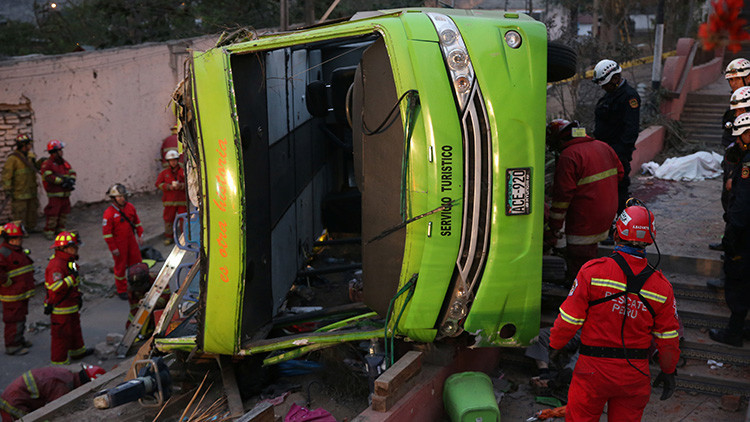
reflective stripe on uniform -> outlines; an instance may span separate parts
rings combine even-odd
[[[609,229],[607,231],[594,235],[583,236],[566,234],[566,243],[573,245],[588,245],[596,243],[603,240],[607,238],[609,233]]]
[[[45,283],[45,284],[48,290],[56,291],[63,285],[64,281],[65,280],[59,280],[51,284],[47,283]]]
[[[660,339],[668,339],[677,338],[679,333],[675,330],[671,330],[673,331],[661,332],[653,332],[652,334],[656,337]]]
[[[608,279],[596,278],[591,278],[591,286],[607,287],[622,291],[626,291],[626,284],[622,282],[617,281]]]
[[[163,201],[163,206],[186,206],[186,202],[184,201],[177,201],[173,202],[165,201],[164,203]]]
[[[61,362],[59,362],[51,361],[51,364],[54,365],[66,365],[70,364],[70,358],[66,358],[66,360]]]
[[[74,350],[69,351],[69,354],[70,356],[75,358],[75,357],[83,354],[86,352],[86,348],[84,345],[84,347]]]
[[[28,299],[34,295],[35,293],[35,289],[34,291],[33,289],[17,295],[0,295],[0,302],[14,302]]]
[[[12,270],[7,273],[9,277],[13,277],[34,271],[33,266],[34,265],[29,265],[21,267],[20,267],[16,269]]]
[[[1,398],[0,399],[0,410],[2,410],[6,412],[15,418],[21,419],[23,416],[27,413],[23,411],[12,406],[5,400]]]
[[[561,309],[560,310],[560,315],[562,319],[566,322],[573,325],[583,325],[585,318],[584,319],[578,318],[576,318],[566,313]]]
[[[68,197],[70,196],[70,192],[66,191],[67,192],[48,192],[47,195],[49,197]]]
[[[40,394],[36,383],[33,375],[31,371],[26,371],[22,376],[24,381],[26,385],[27,390],[30,394],[30,398],[34,399],[39,398]]]
[[[79,280],[71,275],[67,275],[63,280],[68,286],[73,287],[74,287],[79,284],[78,281]]]
[[[612,176],[616,176],[618,173],[617,168],[612,168],[590,176],[588,176],[580,179],[577,183],[578,186],[594,182],[605,179]]]
[[[552,202],[551,204],[551,208],[566,209],[569,207],[570,203],[571,202]]]
[[[641,290],[641,292],[640,292],[645,298],[653,300],[660,303],[665,303],[667,299],[666,296],[660,295],[656,293],[649,291],[645,290]]]
[[[103,237],[104,239],[111,238],[114,236],[111,234],[107,234],[103,235]]]
[[[56,315],[63,315],[72,314],[78,312],[80,308],[79,308],[78,304],[73,306],[67,307],[56,307],[54,308],[52,313]]]

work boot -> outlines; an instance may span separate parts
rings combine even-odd
[[[712,280],[708,280],[706,284],[708,289],[712,291],[716,291],[724,289],[725,284],[725,280],[723,279],[710,279]]]
[[[25,355],[29,353],[29,349],[27,347],[21,346],[18,346],[14,347],[6,347],[6,352],[4,352],[8,355],[14,355],[16,356]]]
[[[31,341],[24,339],[22,342],[24,347],[29,348],[33,346],[33,343]]]
[[[713,340],[722,343],[730,345],[736,347],[743,347],[743,342],[742,333],[732,333],[726,329],[709,329],[709,337]]]
[[[90,348],[84,348],[86,349],[82,352],[74,356],[72,354],[70,357],[71,360],[79,360],[83,358],[91,355],[94,354],[94,349]]]
[[[126,292],[121,292],[123,293],[117,293],[118,298],[119,298],[123,300],[128,300],[128,296]]]
[[[724,251],[724,249],[722,243],[718,242],[720,243],[710,243],[708,246],[709,249],[719,251]]]
[[[163,244],[166,246],[172,245],[174,242],[172,237],[165,237],[163,241]]]

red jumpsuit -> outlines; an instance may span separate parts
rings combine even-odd
[[[127,292],[127,281],[125,277],[126,268],[142,261],[140,251],[136,237],[136,231],[139,238],[143,233],[143,229],[135,208],[131,203],[127,202],[122,208],[118,208],[115,204],[111,204],[105,211],[103,217],[103,236],[110,250],[113,254],[114,264],[114,272],[116,289],[118,294]],[[119,251],[119,255],[115,255],[115,251]]]
[[[591,306],[590,302],[625,290],[627,278],[616,262],[608,256],[587,262],[581,269],[567,298],[561,306],[559,314],[551,331],[550,346],[555,349],[563,348],[580,327],[581,331],[581,353],[576,365],[568,395],[566,421],[599,421],[605,404],[609,403],[608,418],[609,422],[626,421],[640,421],[644,409],[649,400],[651,389],[647,351],[653,338],[658,348],[661,371],[670,374],[674,372],[680,355],[676,303],[671,285],[658,270],[647,279],[640,291],[654,311],[655,317],[636,294],[627,294],[627,318],[624,329],[624,343],[628,350],[629,360],[624,359],[623,342],[621,331],[625,310],[626,296]],[[646,259],[623,252],[614,252],[622,256],[635,274],[640,273],[647,264]],[[623,354],[618,357],[595,357],[611,353]]]
[[[67,216],[70,212],[71,208],[69,197],[73,189],[62,187],[64,177],[76,179],[76,173],[72,168],[68,162],[58,155],[53,155],[42,164],[41,171],[44,189],[47,193],[48,203],[44,210],[46,221],[44,232],[51,235],[64,231],[67,220]]]
[[[24,332],[29,298],[35,294],[33,261],[21,247],[4,242],[0,247],[0,300],[3,305],[3,321],[5,326],[4,335],[6,353],[14,353],[25,345]]]
[[[45,302],[54,306],[51,316],[51,363],[56,364],[69,364],[71,359],[86,353],[86,349],[81,332],[80,319],[81,294],[78,288],[81,279],[69,268],[77,257],[60,250],[55,250],[54,255],[47,266],[45,273],[45,285],[47,289],[47,298]]]
[[[598,242],[607,238],[612,222],[616,216],[618,203],[618,184],[624,176],[623,166],[612,148],[605,143],[586,136],[571,139],[565,143],[556,164],[549,223],[550,229],[554,232],[561,230],[564,222],[566,237],[569,279],[573,278],[583,264],[597,256]]]
[[[17,378],[8,385],[0,396],[0,414],[2,422],[9,422],[20,418],[26,414],[38,409],[77,388],[82,384],[79,375],[67,369],[58,367],[44,367],[30,370]]]
[[[165,223],[165,237],[171,238],[173,233],[173,223],[177,214],[186,212],[186,196],[184,188],[185,181],[185,173],[181,165],[174,168],[168,167],[159,174],[155,185],[163,192],[162,196],[162,200],[164,208],[163,215],[163,219]],[[173,189],[175,183],[181,183],[183,188]]]

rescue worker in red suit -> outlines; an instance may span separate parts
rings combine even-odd
[[[76,372],[60,367],[46,367],[33,369],[24,373],[9,384],[0,396],[0,421],[9,422],[21,418],[27,414],[44,406],[105,373],[104,369],[98,366],[83,364],[81,370]]]
[[[20,224],[8,223],[2,227],[2,234],[4,241],[0,247],[0,299],[3,305],[4,338],[5,342],[5,353],[9,355],[22,355],[27,354],[32,344],[24,338],[25,327],[29,298],[35,294],[33,261],[29,256],[29,252],[23,249],[24,230]]]
[[[178,162],[179,154],[176,150],[171,150],[166,153],[165,157],[168,163],[168,167],[159,174],[155,185],[162,191],[162,200],[164,209],[163,213],[164,227],[164,244],[167,245],[173,243],[173,225],[175,218],[178,213],[185,213],[187,201],[185,191],[185,175],[184,170]]]
[[[45,301],[45,314],[50,314],[51,320],[51,364],[62,365],[69,364],[71,359],[80,359],[93,353],[93,349],[86,348],[82,335],[80,321],[80,311],[82,303],[82,296],[79,290],[80,279],[75,261],[78,259],[79,240],[77,235],[70,232],[62,232],[56,237],[52,248],[55,249],[53,257],[48,264],[45,273],[45,286],[47,290],[47,297]]]
[[[565,224],[567,279],[571,282],[582,265],[588,261],[597,257],[599,242],[607,238],[618,208],[618,184],[624,176],[623,166],[612,148],[605,143],[588,136],[578,122],[556,119],[547,126],[547,141],[552,149],[561,152],[556,162],[548,231],[545,235],[545,241],[553,246],[562,235],[563,222]]]
[[[580,355],[574,370],[568,396],[566,418],[568,422],[599,421],[605,404],[608,404],[608,422],[640,421],[651,392],[648,349],[652,339],[656,342],[661,371],[653,386],[663,385],[661,400],[666,400],[674,393],[676,368],[680,353],[676,303],[671,285],[660,271],[655,271],[646,260],[645,249],[654,239],[653,216],[644,206],[627,206],[616,221],[615,252],[610,256],[592,260],[581,268],[552,328],[550,342],[552,360],[574,335],[581,328]]]
[[[65,230],[68,215],[71,211],[70,196],[75,187],[76,173],[68,162],[62,158],[64,145],[60,140],[51,140],[46,147],[50,157],[44,161],[41,167],[43,186],[48,196],[48,203],[44,210],[46,221],[44,232],[45,237],[49,240],[54,239],[55,234]]]
[[[126,268],[142,261],[139,247],[142,242],[143,229],[135,208],[127,199],[127,190],[122,184],[116,183],[107,192],[113,203],[104,211],[102,233],[114,260],[114,273],[116,289],[119,299],[128,300],[127,290]]]

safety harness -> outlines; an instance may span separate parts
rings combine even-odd
[[[589,307],[593,306],[613,300],[631,293],[637,295],[646,307],[653,318],[656,318],[656,313],[651,305],[640,292],[645,283],[654,272],[653,268],[647,265],[638,275],[634,274],[632,270],[622,255],[614,252],[609,258],[613,259],[626,276],[626,289],[609,296],[594,300],[589,302]],[[580,347],[580,354],[594,357],[609,358],[632,359],[648,359],[648,349],[603,347],[582,344]],[[627,318],[627,310],[626,308],[624,318]]]

